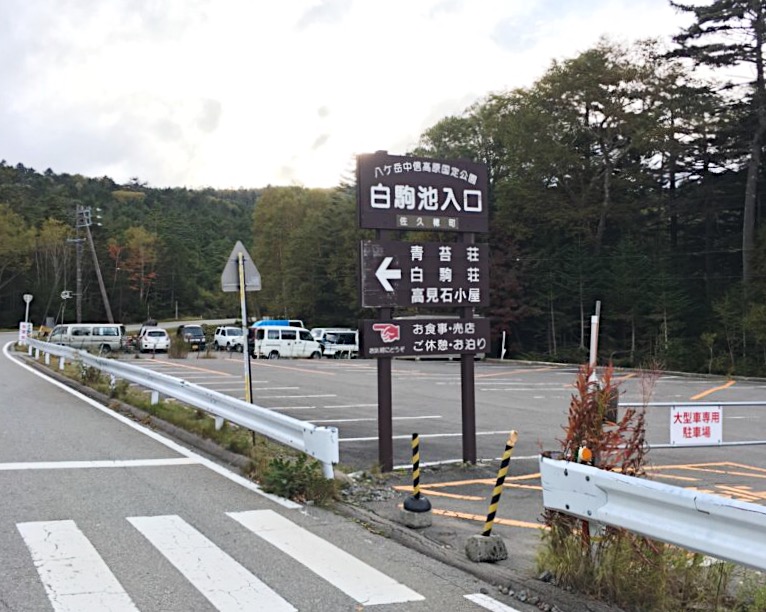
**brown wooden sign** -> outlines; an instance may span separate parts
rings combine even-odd
[[[490,324],[488,319],[480,318],[467,319],[449,318],[403,318],[382,321],[376,320],[362,320],[362,341],[360,349],[361,355],[366,358],[409,356],[423,357],[486,353],[490,346]]]
[[[489,249],[487,244],[416,242],[362,241],[360,246],[361,260],[361,302],[363,307],[470,307],[485,306],[489,304]]]
[[[475,232],[488,233],[488,182],[486,165],[468,161],[451,161],[409,156],[394,156],[382,151],[372,154],[359,155],[357,161],[359,228]]]

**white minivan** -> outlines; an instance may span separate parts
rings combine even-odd
[[[268,326],[263,325],[254,328],[253,357],[274,359],[285,358],[321,358],[321,345],[312,336],[308,330],[288,325]]]
[[[80,323],[55,325],[47,340],[51,343],[79,349],[88,349],[97,350],[103,353],[121,349],[124,343],[125,329],[122,324],[108,324],[94,323],[90,324]]]

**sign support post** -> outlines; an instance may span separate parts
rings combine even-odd
[[[475,464],[477,459],[475,393],[474,354],[462,353],[461,358],[461,399],[463,454],[463,459],[465,463]],[[461,243],[474,244],[474,233],[466,233],[458,235]],[[473,318],[474,312],[473,307],[465,307],[460,309],[461,317],[465,319]]]
[[[261,291],[261,277],[252,259],[242,243],[237,241],[229,257],[221,276],[222,292],[233,292],[238,291],[240,296],[241,326],[243,337],[243,363],[245,386],[245,398],[248,403],[252,403],[252,388],[250,370],[250,355],[247,328],[246,291]]]
[[[249,347],[247,331],[247,317],[246,298],[245,279],[244,256],[241,251],[237,253],[241,311],[241,324],[243,336],[243,365],[245,385],[245,401],[252,404],[252,385],[251,380]]]
[[[378,437],[379,463],[382,471],[389,472],[393,470],[393,420],[392,397],[392,357],[384,357],[377,360],[378,410]],[[378,308],[378,319],[385,320],[392,318],[392,308]],[[383,230],[375,230],[377,240],[387,239],[392,232]]]

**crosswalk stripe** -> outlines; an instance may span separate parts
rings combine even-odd
[[[502,603],[484,594],[479,593],[477,594],[469,594],[464,596],[464,597],[491,612],[519,612],[518,610]]]
[[[147,517],[128,517],[128,521],[137,529],[221,612],[240,612],[253,611],[276,612],[295,612],[294,607],[236,561],[177,515]]]
[[[389,604],[423,600],[424,597],[346,552],[271,510],[250,511],[226,513],[232,518],[248,529],[326,580],[361,604],[368,605]]]
[[[91,543],[71,520],[18,523],[17,528],[29,549],[36,568],[55,612],[99,612],[105,610],[112,612],[137,612],[138,610]]]

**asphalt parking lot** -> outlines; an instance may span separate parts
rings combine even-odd
[[[412,492],[410,465],[412,432],[420,433],[421,491],[432,503],[433,525],[422,532],[426,537],[458,550],[469,536],[482,532],[505,441],[511,428],[520,435],[506,479],[492,532],[503,537],[512,552],[505,564],[514,571],[530,573],[543,527],[540,521],[543,508],[537,458],[541,450],[557,449],[577,371],[573,366],[503,362],[476,362],[477,465],[462,463],[459,363],[451,362],[393,362],[395,472],[383,476],[372,489],[353,500],[366,510],[396,522],[402,501]],[[377,420],[376,363],[368,360],[264,360],[251,362],[254,403],[315,423],[339,428],[341,463],[349,472],[374,472],[378,455]],[[656,445],[647,455],[649,477],[664,483],[755,503],[766,500],[766,447],[762,445],[668,448],[669,411],[666,407],[649,408],[647,423],[648,441]],[[766,386],[762,381],[741,381],[669,374],[652,377],[651,402],[759,402]],[[219,353],[212,360],[195,354],[182,361],[142,356],[141,364],[232,395],[244,398],[242,355]],[[726,406],[724,429],[728,441],[754,442],[766,438],[759,405]],[[638,402],[647,397],[647,383],[640,373],[624,372],[615,376],[621,386],[621,402]]]

